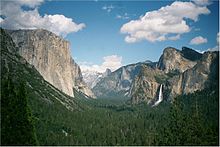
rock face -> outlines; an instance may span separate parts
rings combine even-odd
[[[4,83],[4,81],[8,81],[9,76],[15,85],[15,87],[20,85],[21,82],[26,85],[26,89],[30,98],[30,106],[32,106],[32,104],[41,106],[44,105],[44,107],[43,108],[52,106],[54,109],[54,107],[67,109],[71,111],[73,110],[77,110],[79,108],[79,104],[71,97],[65,94],[56,88],[44,79],[40,73],[36,70],[34,66],[29,64],[25,59],[18,54],[16,50],[16,46],[12,39],[4,30],[0,28],[0,32],[1,56],[1,82]],[[36,107],[36,112],[40,111]],[[33,111],[35,108],[34,106]]]
[[[196,63],[195,61],[190,60],[186,58],[184,58],[183,54],[178,50],[174,48],[170,47],[166,48],[165,48],[162,55],[159,60],[158,65],[157,65],[159,69],[165,71],[167,73],[171,71],[177,71],[181,73],[188,69],[193,67]]]
[[[189,60],[193,61],[197,61],[201,59],[202,58],[202,54],[197,52],[197,51],[194,50],[187,47],[182,47],[182,50],[179,52],[181,52],[183,57]]]
[[[131,87],[132,82],[135,77],[139,73],[141,64],[134,64],[130,65],[124,66],[115,71],[111,73],[107,76],[101,79],[92,89],[94,93],[97,97],[122,97],[127,96],[129,95],[129,91]]]
[[[152,62],[141,62],[139,63],[133,64],[125,66],[124,66],[113,72],[108,76],[107,76],[100,80],[92,90],[96,96],[101,98],[118,97],[118,98],[129,97],[131,98],[132,103],[138,103],[142,101],[149,101],[156,97],[160,83],[160,82],[157,81],[157,76],[163,76],[164,72],[157,69],[153,66]]]
[[[102,73],[90,71],[84,71],[83,73],[82,71],[83,78],[86,84],[89,88],[93,88],[100,79],[102,77]]]
[[[198,90],[201,90],[205,88],[206,87],[210,86],[212,77],[218,75],[218,62],[219,56],[218,52],[205,52],[202,56],[202,57],[198,62],[193,68],[187,70],[181,74],[177,76],[176,76],[169,80],[170,83],[169,83],[171,91],[170,93],[170,97],[174,97],[178,95],[192,93]]]
[[[111,71],[108,67],[106,70],[102,75],[102,77],[105,77],[110,75],[111,73]]]
[[[107,70],[103,73],[92,71],[85,71],[82,73],[83,77],[84,80],[87,86],[91,89],[102,79],[105,77],[110,75],[111,74],[111,70],[109,69],[105,69]]]
[[[164,72],[157,69],[152,69],[154,68],[147,66],[149,65],[143,65],[139,74],[135,78],[132,83],[131,89],[130,90],[131,102],[134,103],[139,103],[145,101],[149,103],[150,102],[157,97],[158,97],[159,92],[160,82],[157,78],[160,77],[164,77]]]
[[[91,90],[87,87],[83,81],[81,71],[78,65],[74,61],[71,57],[69,42],[65,40],[51,32],[46,30],[38,29],[36,30],[25,30],[7,31],[12,38],[18,48],[18,53],[28,61],[32,65],[37,69],[44,78],[46,80],[57,88],[70,96],[74,96],[73,88],[79,89],[86,94],[93,97]]]
[[[160,85],[163,85],[163,93],[164,99],[171,99],[178,95],[192,93],[198,90],[201,90],[210,85],[210,77],[217,76],[218,74],[218,61],[219,57],[217,52],[208,52],[201,54],[187,47],[183,47],[181,51],[174,48],[168,47],[164,51],[159,60],[159,62],[154,62],[147,61],[140,63],[124,66],[99,81],[96,85],[92,90],[98,97],[125,96],[130,97],[132,103],[148,102],[148,104],[153,104],[157,100],[159,93],[159,89]]]
[[[139,103],[143,101],[151,102],[152,101],[157,97],[158,97],[159,91],[159,87],[166,77],[166,76],[165,72],[158,69],[156,67],[152,62],[141,62],[139,63],[133,64],[125,66],[124,66],[113,72],[108,76],[105,76],[107,77],[101,79],[92,90],[97,97],[104,98],[116,97],[121,98],[126,97],[130,97],[132,103]]]

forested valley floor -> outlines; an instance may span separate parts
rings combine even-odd
[[[1,105],[2,123],[4,127],[1,131],[2,141],[2,145],[19,145],[23,144],[28,145],[219,145],[218,107],[218,93],[217,89],[208,89],[188,95],[178,97],[171,103],[167,101],[163,101],[159,106],[153,108],[144,103],[137,105],[131,105],[125,101],[97,100],[91,100],[83,98],[81,94],[76,92],[77,101],[81,108],[71,111],[61,108],[59,104],[50,105],[44,103],[37,98],[29,98],[28,91],[23,94],[25,90],[23,84],[19,84],[18,87],[12,86],[12,81],[3,81]],[[10,93],[11,102],[6,100],[4,96]],[[10,111],[12,106],[15,111]],[[32,113],[30,115],[30,107]],[[19,105],[15,107],[18,103]]]

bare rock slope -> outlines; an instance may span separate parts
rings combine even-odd
[[[202,57],[194,67],[187,70],[181,74],[177,76],[176,76],[169,80],[169,85],[170,85],[169,89],[171,90],[170,95],[170,97],[174,97],[178,95],[192,93],[198,90],[201,90],[209,86],[215,81],[212,81],[212,77],[215,80],[219,78],[215,78],[218,76],[218,62],[219,56],[218,52],[205,52],[202,56]]]
[[[49,31],[41,29],[34,30],[14,30],[16,31],[8,30],[7,32],[12,38],[18,48],[18,53],[27,60],[27,62],[34,66],[36,68],[46,81],[47,81],[63,92],[71,96],[74,96],[73,88],[77,89],[89,96],[94,97],[92,92],[85,84],[83,80],[80,68],[71,57],[70,46],[69,42]]]
[[[193,67],[196,63],[196,61],[193,61],[186,58],[184,56],[180,51],[174,48],[170,47],[166,48],[165,48],[162,55],[159,60],[158,65],[157,65],[159,69],[165,71],[167,73],[171,71],[177,71],[182,73],[183,72],[188,69]]]
[[[163,53],[160,58],[158,62],[142,62],[125,66],[124,66],[113,72],[108,76],[99,81],[92,89],[97,97],[108,97],[115,96],[119,97],[124,96],[130,97],[132,103],[138,103],[144,101],[150,103],[154,101],[158,98],[160,84],[163,86],[163,94],[165,99],[172,99],[178,95],[192,93],[198,90],[202,90],[207,87],[211,84],[211,78],[218,76],[218,58],[219,60],[218,52],[205,52],[203,55],[187,47],[183,47],[181,51],[171,47],[169,47],[164,49]]]

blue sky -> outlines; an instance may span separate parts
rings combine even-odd
[[[129,64],[147,60],[157,61],[162,53],[164,48],[170,46],[180,49],[183,46],[187,46],[200,51],[204,51],[211,48],[214,48],[217,44],[216,38],[219,31],[218,28],[219,24],[218,1],[210,1],[204,0],[205,4],[190,2],[197,7],[206,8],[206,10],[198,10],[197,20],[195,20],[193,16],[183,16],[187,26],[190,28],[183,33],[177,33],[178,31],[172,34],[172,30],[173,26],[167,29],[166,39],[158,40],[160,36],[164,37],[163,33],[155,37],[153,41],[148,37],[144,38],[136,34],[141,26],[137,28],[137,30],[132,30],[134,25],[128,22],[133,20],[140,24],[137,20],[140,20],[140,16],[145,16],[146,12],[158,11],[161,7],[171,6],[175,1],[98,1],[45,1],[37,4],[39,13],[41,16],[48,15],[57,15],[55,14],[63,15],[68,18],[72,18],[72,21],[78,24],[83,23],[83,25],[72,33],[67,33],[66,39],[71,43],[71,50],[73,58],[84,68],[88,69],[93,67],[98,68],[104,68],[111,64],[116,64],[111,67]],[[154,32],[149,29],[143,33],[153,33],[153,35],[158,35],[158,32]],[[177,36],[180,35],[178,40],[170,40],[169,37],[173,36]],[[123,29],[125,33],[122,33],[121,29],[123,25],[129,23],[126,28]],[[135,41],[125,41],[126,35],[129,38],[135,39]],[[189,42],[196,37],[194,44]],[[168,9],[169,13],[174,9]],[[111,63],[111,60],[116,62],[118,63]],[[175,12],[171,15],[175,16]],[[208,14],[207,9],[210,11]],[[108,57],[110,58],[103,58]]]

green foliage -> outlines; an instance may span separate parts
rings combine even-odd
[[[177,97],[174,101],[169,112],[168,121],[168,125],[167,125],[163,135],[163,139],[167,141],[163,145],[219,145],[218,136],[219,138],[218,129],[219,129],[218,122],[219,118],[218,113],[219,115],[218,106],[218,89],[206,89],[200,92],[196,92],[193,94],[185,95]]]
[[[19,55],[8,52],[7,49],[11,44],[11,49],[14,49],[13,44],[4,39],[4,34],[2,40],[2,29],[1,32],[1,39],[6,45],[1,46],[1,139],[1,145],[36,145],[36,140],[34,130],[34,126],[36,131],[36,135],[39,145],[219,145],[218,137],[219,125],[219,105],[219,89],[217,85],[209,89],[191,94],[178,97],[171,103],[164,101],[158,106],[153,108],[144,103],[136,105],[130,105],[124,102],[119,103],[114,101],[100,100],[94,100],[85,98],[82,94],[75,91],[75,97],[73,98],[64,94],[44,80],[36,70],[22,59]],[[167,75],[158,76],[158,81],[162,83],[166,82]],[[66,104],[72,108],[71,110],[67,109]],[[21,79],[26,85],[22,84]]]
[[[170,71],[166,74],[162,74],[158,75],[158,74],[154,76],[155,79],[157,83],[164,84],[165,83],[171,78],[175,76],[180,74],[181,73],[177,70],[172,70]]]
[[[79,100],[82,106],[83,105],[88,107],[82,111],[77,111],[71,112],[64,109],[59,109],[54,106],[46,107],[42,107],[39,113],[39,108],[36,122],[37,134],[40,145],[218,145],[218,95],[216,91],[207,91],[197,92],[194,94],[177,97],[173,103],[163,102],[158,106],[153,108],[143,103],[137,105],[133,105],[110,103],[104,100],[90,100],[83,98]],[[81,95],[76,93],[77,98]],[[63,132],[68,132],[67,136]],[[41,113],[45,111],[46,113]]]
[[[10,77],[6,79],[1,80],[1,145],[36,145],[37,142],[33,124],[32,121],[32,117],[31,112],[27,104],[27,97],[25,87],[23,83],[18,83],[18,85],[12,81]]]
[[[154,77],[157,83],[162,84],[164,84],[166,82],[167,78],[167,76],[162,74],[160,75],[155,75]]]
[[[174,70],[169,71],[166,75],[169,77],[167,78],[171,78],[175,76],[180,74],[180,72],[176,69]]]

